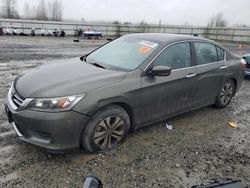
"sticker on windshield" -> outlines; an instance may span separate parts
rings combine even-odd
[[[153,42],[147,41],[142,41],[138,44],[142,45],[152,48],[156,47],[157,45],[158,44]]]
[[[151,49],[152,48],[145,46],[143,46],[139,48],[138,51],[140,54],[144,54],[148,53]]]

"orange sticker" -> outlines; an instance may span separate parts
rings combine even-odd
[[[151,48],[144,46],[143,46],[139,48],[138,51],[139,53],[144,54],[148,53],[151,49]]]

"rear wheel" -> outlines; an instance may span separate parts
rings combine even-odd
[[[82,134],[82,145],[85,150],[89,152],[94,153],[100,151],[104,151],[113,149],[120,145],[126,138],[128,134],[130,126],[130,122],[129,117],[127,113],[122,107],[115,105],[110,105],[99,111],[91,118],[84,131]]]
[[[230,102],[234,94],[235,90],[235,85],[233,81],[233,80],[230,79],[229,81],[228,79],[221,89],[217,96],[215,104],[215,107],[221,109],[221,108],[225,108]]]

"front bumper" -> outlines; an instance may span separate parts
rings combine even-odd
[[[58,151],[65,150],[69,150],[79,148],[80,144],[81,133],[84,127],[87,123],[89,118],[86,116],[74,111],[60,112],[56,113],[40,112],[36,111],[26,110],[17,111],[13,109],[8,100],[7,99],[6,109],[9,119],[13,126],[20,140],[39,146],[48,150]]]

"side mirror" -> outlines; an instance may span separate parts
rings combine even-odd
[[[169,76],[171,74],[171,70],[172,70],[170,67],[166,66],[159,65],[154,67],[153,68],[148,70],[147,73],[148,75],[153,76]]]
[[[85,178],[83,188],[103,188],[103,185],[101,181],[96,177],[92,175],[91,175],[89,176],[88,176]]]

